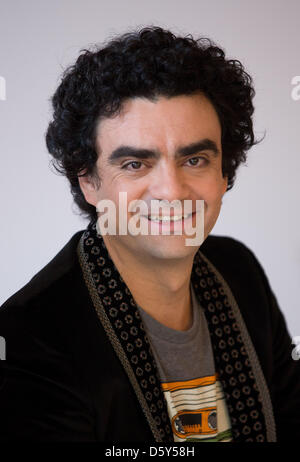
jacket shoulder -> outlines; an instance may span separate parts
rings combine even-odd
[[[213,263],[215,267],[219,270],[221,274],[237,276],[246,276],[248,277],[255,273],[261,277],[266,278],[265,273],[254,252],[242,242],[234,238],[227,236],[223,236],[209,235],[198,250]]]
[[[223,258],[231,255],[235,257],[245,258],[249,260],[249,258],[256,258],[253,252],[244,243],[237,239],[229,236],[225,236],[221,235],[220,236],[214,235],[209,235],[200,247],[200,250],[208,259],[210,255],[213,258],[217,258],[219,254],[219,256]]]
[[[81,236],[84,231],[77,231],[70,239],[60,251],[39,271],[20,289],[5,301],[5,302],[0,308],[0,314],[2,313],[10,307],[18,307],[26,305],[47,296],[58,292],[60,286],[66,285],[66,283],[71,277],[78,263],[76,252],[77,245]]]

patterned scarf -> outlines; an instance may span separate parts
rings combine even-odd
[[[216,370],[224,391],[232,428],[233,440],[239,442],[255,442],[276,441],[275,424],[270,396],[256,353],[237,304],[229,287],[219,272],[199,249],[195,256],[192,270],[191,279],[195,293],[205,314],[212,343]],[[160,384],[158,371],[150,344],[136,304],[131,293],[117,269],[108,252],[101,235],[97,233],[96,220],[92,220],[82,235],[77,250],[84,278],[97,314],[114,349],[125,370],[150,427],[156,442],[167,442],[174,441],[165,399]]]

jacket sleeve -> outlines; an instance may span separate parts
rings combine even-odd
[[[267,277],[261,265],[253,253],[247,248],[251,256],[254,260],[263,282],[268,300],[271,335],[271,344],[272,355],[269,360],[272,361],[271,369],[272,373],[269,381],[271,397],[274,411],[274,415],[276,426],[277,441],[297,441],[300,437],[300,359],[293,359],[292,354],[293,348],[292,339],[288,330],[285,318],[279,306],[278,302]]]
[[[273,336],[273,365],[272,388],[272,393],[274,401],[274,413],[277,430],[277,435],[278,441],[297,441],[300,437],[300,360],[293,359],[292,354],[293,347],[291,337],[288,331],[284,317],[278,305],[275,295],[271,291],[270,298],[272,316]]]
[[[57,332],[52,328],[49,322],[49,329],[45,329],[46,322],[39,323],[39,318],[32,324],[29,313],[25,308],[5,304],[0,309],[0,335],[5,339],[6,347],[6,359],[0,360],[0,442],[15,441],[95,441],[93,418],[89,405],[80,387],[80,379],[73,365],[74,361],[57,340]]]

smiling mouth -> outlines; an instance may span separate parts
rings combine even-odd
[[[165,216],[151,215],[146,216],[146,217],[149,221],[161,223],[170,222],[175,222],[184,220],[190,217],[196,213],[197,212],[191,212],[193,213],[182,215],[174,215],[170,216],[166,215]]]

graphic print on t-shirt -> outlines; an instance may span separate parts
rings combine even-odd
[[[221,441],[223,442],[232,440],[230,425],[230,421],[227,410],[221,383],[217,379],[215,375],[190,380],[171,382],[163,382],[162,387],[167,403],[175,441]]]

